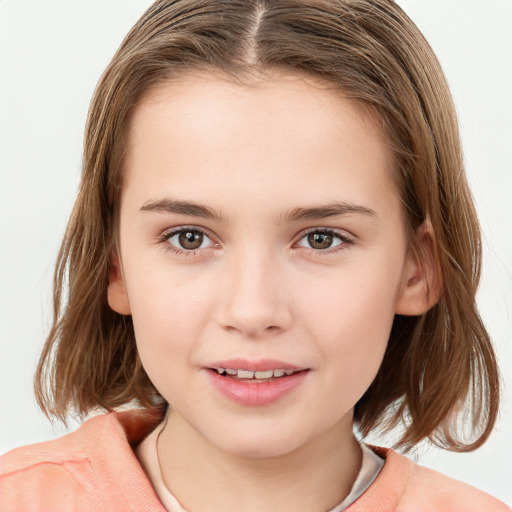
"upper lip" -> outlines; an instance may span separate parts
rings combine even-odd
[[[236,358],[219,361],[217,361],[207,365],[207,368],[216,369],[221,368],[249,370],[254,372],[279,369],[286,370],[293,370],[298,371],[308,369],[307,367],[300,366],[290,363],[273,359],[268,359],[250,360],[242,358]]]

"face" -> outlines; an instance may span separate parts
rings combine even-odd
[[[275,74],[246,87],[206,75],[168,83],[148,93],[131,120],[129,152],[126,161],[120,215],[119,275],[112,277],[108,298],[114,310],[132,315],[140,358],[154,385],[172,407],[171,418],[200,435],[207,442],[227,452],[261,457],[288,453],[333,432],[350,432],[354,405],[372,382],[383,358],[395,312],[405,304],[414,265],[409,261],[400,199],[392,179],[392,164],[385,140],[358,105],[301,77]]]

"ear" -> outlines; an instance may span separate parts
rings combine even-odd
[[[125,285],[124,278],[117,254],[113,254],[112,258],[110,270],[108,290],[107,289],[108,302],[111,309],[122,315],[131,315],[131,310]]]
[[[414,235],[415,239],[411,241],[403,272],[402,281],[395,309],[395,313],[408,316],[415,316],[423,314],[438,302],[442,288],[441,276],[438,265],[434,233],[428,218],[418,229]]]

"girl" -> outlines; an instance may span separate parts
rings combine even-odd
[[[59,440],[14,451],[3,458],[0,501],[4,510],[218,510],[233,506],[245,510],[508,510],[506,506],[480,491],[418,466],[391,450],[367,446],[355,439],[353,426],[364,436],[404,424],[398,447],[410,449],[425,439],[455,451],[474,450],[488,438],[496,419],[499,399],[498,373],[492,347],[474,305],[480,262],[479,229],[463,172],[453,105],[437,61],[416,27],[394,3],[384,0],[340,2],[157,1],[130,32],[104,74],[92,102],[86,134],[82,183],[57,264],[55,284],[55,319],[38,368],[36,393],[46,413],[64,419],[71,409],[84,416],[97,408],[115,412],[90,419],[76,432]]]

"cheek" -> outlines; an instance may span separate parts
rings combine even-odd
[[[308,323],[308,330],[317,342],[317,346],[323,361],[336,363],[329,366],[331,370],[327,377],[332,380],[333,389],[340,389],[340,380],[350,388],[356,399],[363,394],[374,378],[379,368],[386,349],[394,317],[394,307],[397,288],[400,281],[400,274],[392,269],[387,274],[380,268],[371,269],[366,268],[364,273],[358,272],[346,272],[321,290],[311,286],[309,293],[303,297],[301,309]]]
[[[357,333],[368,332],[377,336],[379,332],[387,334],[394,316],[394,312],[397,293],[401,280],[401,268],[397,264],[386,267],[385,260],[381,260],[382,264],[367,264],[359,268],[354,265],[345,267],[334,273],[321,279],[312,278],[309,283],[305,281],[300,288],[300,307],[303,315],[315,323],[317,331],[321,337],[329,338],[328,333],[339,331],[346,334],[353,331],[355,337],[359,337]]]
[[[157,379],[159,374],[165,374],[171,370],[175,371],[184,366],[183,361],[194,349],[200,338],[200,334],[210,315],[210,301],[206,298],[210,295],[205,283],[197,282],[169,272],[158,272],[154,266],[151,271],[138,274],[128,285],[128,292],[138,350],[143,364],[152,380]]]
[[[175,269],[170,265],[152,261],[145,265],[148,270],[130,273],[131,278],[127,284],[128,295],[133,316],[134,324],[139,326],[141,330],[159,331],[171,333],[176,331],[182,323],[187,324],[191,329],[201,319],[201,315],[207,304],[207,297],[211,295],[207,281],[195,275]]]

